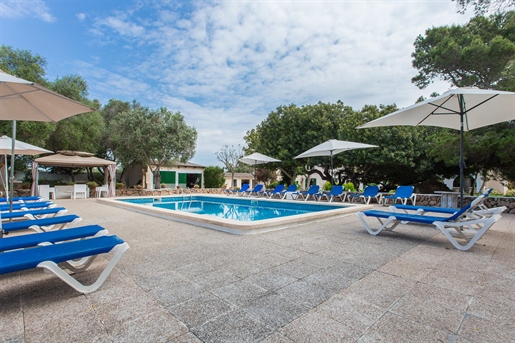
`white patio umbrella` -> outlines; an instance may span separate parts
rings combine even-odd
[[[331,174],[331,183],[333,183],[333,156],[344,151],[356,149],[369,148],[379,147],[377,146],[368,144],[331,139],[320,144],[302,153],[294,158],[297,159],[310,157],[323,156],[330,156],[331,160],[330,164]]]
[[[260,164],[264,164],[272,162],[280,162],[282,161],[277,159],[258,153],[254,153],[252,154],[247,156],[240,159],[238,160],[246,164],[253,165],[254,167],[254,178],[255,176],[255,165]]]
[[[12,135],[11,164],[10,187],[10,208],[12,211],[12,205],[14,174],[14,163],[16,130],[16,120],[55,122],[74,115],[94,111],[94,109],[56,93],[40,85],[10,75],[0,70],[0,120],[12,120]]]
[[[460,130],[460,199],[463,199],[464,150],[463,145],[463,132],[506,121],[515,120],[515,93],[510,92],[472,88],[457,88],[448,91],[441,95],[413,105],[362,125],[357,128],[366,128],[388,126],[416,126],[421,125],[442,127]]]
[[[37,155],[47,153],[52,153],[52,151],[41,148],[21,141],[15,140],[14,143],[15,148],[13,153],[16,155]],[[0,155],[4,155],[4,161],[7,162],[6,156],[12,153],[12,149],[13,141],[10,137],[4,135],[0,137]],[[7,182],[8,178],[7,173],[7,165],[4,165],[5,169],[5,180],[3,179],[3,175],[0,175],[1,179],[7,194],[9,188]]]

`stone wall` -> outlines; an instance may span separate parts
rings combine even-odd
[[[508,209],[503,213],[515,213],[515,197],[505,197],[489,196],[484,202],[485,206],[489,208],[504,206]],[[422,206],[440,206],[441,195],[435,194],[417,194],[416,204]],[[477,197],[471,196],[466,196],[464,202],[465,205]]]

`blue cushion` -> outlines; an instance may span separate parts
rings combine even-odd
[[[62,224],[69,223],[75,220],[81,218],[78,216],[73,214],[71,215],[65,215],[56,217],[39,219],[31,220],[26,220],[4,223],[2,223],[2,229],[6,232],[18,230],[28,229],[30,227],[34,225],[40,226],[44,226]]]
[[[3,219],[17,218],[25,216],[26,214],[30,214],[34,216],[57,213],[61,211],[66,210],[66,208],[62,207],[53,207],[55,208],[50,208],[38,210],[19,211],[13,212],[9,212],[1,213],[0,216]]]
[[[5,237],[0,240],[0,251],[10,250],[31,247],[33,247],[41,243],[46,242],[52,243],[76,239],[93,236],[100,231],[105,230],[104,228],[98,225],[89,225],[80,227],[48,232],[22,235],[11,237]]]
[[[46,261],[52,261],[57,263],[105,253],[110,251],[117,245],[125,242],[118,237],[114,236],[106,236],[45,246],[39,246],[34,248],[10,251],[0,254],[0,274],[35,268],[40,263]]]

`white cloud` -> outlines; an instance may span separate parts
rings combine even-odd
[[[78,21],[84,21],[86,18],[88,16],[84,13],[79,13],[75,16],[80,20]]]
[[[34,17],[38,18],[43,21],[51,23],[57,19],[53,16],[50,12],[46,4],[41,0],[22,1],[16,0],[2,0],[0,3],[0,18],[13,18]]]
[[[454,3],[450,1],[409,1],[393,2],[379,1],[293,2],[198,2],[190,12],[181,12],[165,5],[155,10],[153,21],[148,19],[148,10],[140,15],[137,9],[98,19],[95,28],[108,42],[120,40],[136,49],[146,49],[147,56],[133,65],[123,67],[131,70],[132,76],[116,75],[123,69],[100,72],[110,76],[103,86],[100,77],[95,87],[110,94],[123,95],[125,86],[134,94],[132,98],[120,98],[129,101],[134,98],[150,107],[167,106],[171,111],[179,110],[185,115],[187,122],[199,131],[198,156],[205,156],[219,150],[223,145],[243,143],[243,132],[253,128],[278,106],[294,103],[300,105],[341,100],[357,109],[366,104],[396,104],[401,107],[411,105],[421,95],[428,96],[432,91],[444,92],[449,86],[439,81],[422,92],[410,82],[416,71],[410,66],[414,39],[430,27],[466,22],[469,18],[455,13]],[[204,164],[216,164],[213,154],[209,162],[198,161]],[[130,88],[133,81],[139,86],[138,92]]]

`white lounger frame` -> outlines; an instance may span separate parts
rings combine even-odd
[[[495,214],[489,217],[483,217],[479,219],[473,219],[453,222],[437,221],[431,223],[436,226],[458,250],[462,250],[464,251],[470,249],[495,222],[501,218],[501,214]],[[379,234],[383,230],[388,231],[392,231],[401,223],[406,224],[396,218],[394,212],[391,217],[386,218],[372,217],[377,219],[381,225],[378,229],[373,229],[370,227],[365,219],[366,215],[362,212],[358,212],[357,214],[361,222],[369,233],[374,236]],[[467,243],[463,245],[458,242],[454,237],[465,239]]]

